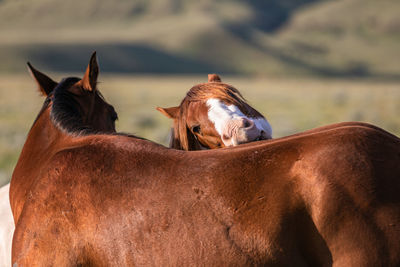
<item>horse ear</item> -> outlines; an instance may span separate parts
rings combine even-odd
[[[49,95],[58,84],[58,83],[54,81],[46,75],[37,70],[28,62],[27,63],[29,72],[30,72],[32,76],[35,80],[38,85],[39,89],[42,94],[46,96]]]
[[[96,52],[94,52],[91,57],[87,68],[84,76],[82,79],[82,86],[85,90],[90,91],[94,91],[96,88],[97,81],[99,70],[99,65],[98,67]]]
[[[220,75],[214,74],[208,74],[208,82],[221,82],[221,80],[219,76]]]
[[[178,118],[179,114],[180,108],[178,105],[177,107],[173,107],[165,108],[157,107],[156,109],[162,113],[162,114],[171,119],[175,119]]]

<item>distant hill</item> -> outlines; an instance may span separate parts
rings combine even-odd
[[[29,1],[19,0],[0,0],[0,72],[16,72],[25,71],[25,62],[29,60],[41,69],[57,71],[77,71],[80,66],[84,67],[91,51],[98,50],[102,71],[132,73],[142,72],[157,73],[204,73],[215,72],[260,75],[287,75],[360,76],[388,78],[400,78],[400,0],[338,0],[334,1],[302,0],[250,0],[246,1],[224,0],[151,0],[120,0],[108,1],[104,0],[66,1],[44,0]]]

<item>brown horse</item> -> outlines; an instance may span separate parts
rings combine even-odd
[[[65,125],[67,117],[50,117],[59,102],[71,103],[62,108],[73,107],[79,103],[58,99],[69,95],[58,95],[56,90],[51,104],[46,104],[31,129],[19,164],[33,164],[31,160],[44,144],[57,144],[45,161],[40,158],[35,163],[36,170],[28,189],[16,228],[13,244],[13,262],[19,266],[91,266],[176,265],[227,266],[237,265],[298,266],[400,266],[400,139],[378,128],[365,124],[340,124],[289,137],[262,141],[224,149],[189,152],[166,148],[146,140],[120,135],[81,135]]]
[[[181,103],[180,106],[167,108],[156,108],[162,113],[169,118],[174,120],[173,128],[171,132],[171,137],[170,148],[186,150],[195,150],[219,148],[227,146],[234,146],[244,143],[272,138],[272,130],[270,125],[263,115],[249,105],[238,90],[232,86],[221,82],[220,76],[213,74],[209,74],[208,79],[208,83],[204,83],[196,85],[190,89]]]
[[[98,67],[96,58],[95,52],[92,56],[84,77],[80,79],[72,77],[64,79],[59,83],[55,82],[50,78],[37,70],[28,62],[29,69],[33,77],[37,83],[40,91],[46,98],[43,107],[34,123],[34,128],[30,131],[18,162],[14,170],[11,182],[10,197],[10,201],[14,216],[14,221],[17,222],[25,201],[30,194],[29,190],[32,185],[39,174],[41,169],[36,165],[47,162],[59,150],[72,145],[71,140],[79,139],[79,136],[100,132],[115,132],[115,122],[117,115],[113,107],[105,102],[101,94],[96,88],[96,84],[98,72]],[[66,138],[64,133],[72,133],[75,139]],[[49,118],[54,123],[50,124],[47,123]],[[62,124],[58,123],[60,121],[64,122]]]

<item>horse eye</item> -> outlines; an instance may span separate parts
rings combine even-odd
[[[201,129],[200,126],[201,125],[197,125],[192,127],[192,132],[200,134]]]
[[[111,114],[111,118],[114,122],[115,121],[118,119],[118,116],[116,112],[112,112]]]

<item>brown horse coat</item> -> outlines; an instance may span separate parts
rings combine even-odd
[[[117,115],[112,106],[106,103],[101,95],[96,88],[98,72],[98,67],[96,57],[96,53],[93,53],[84,77],[80,79],[72,77],[63,79],[59,84],[34,68],[28,63],[29,70],[37,83],[41,93],[47,97],[45,102],[29,133],[16,166],[14,170],[10,186],[10,202],[13,212],[15,224],[17,222],[25,201],[29,194],[29,189],[34,183],[36,177],[40,175],[41,169],[39,165],[45,165],[52,157],[58,151],[74,145],[75,140],[79,140],[79,135],[93,134],[97,132],[115,132],[115,122]],[[72,131],[74,133],[65,134]]]
[[[90,136],[80,138],[73,147],[59,151],[48,163],[40,166],[42,175],[37,178],[24,207],[14,238],[13,259],[20,266],[40,265],[71,266],[82,264],[101,266],[152,265],[279,265],[394,266],[400,264],[400,180],[400,140],[385,132],[368,126],[337,126],[333,129],[213,151],[187,152],[168,149],[148,141],[122,136]]]
[[[301,266],[314,265],[331,266],[400,266],[400,139],[376,127],[359,123],[339,124],[284,138],[262,141],[231,148],[205,151],[189,152],[165,148],[152,142],[129,136],[82,133],[73,132],[80,127],[67,127],[70,122],[66,116],[50,116],[59,103],[56,96],[45,105],[31,129],[12,179],[10,192],[14,216],[17,222],[13,243],[12,261],[19,266],[94,266],[173,265],[230,266],[234,265]],[[89,121],[105,121],[110,111],[100,115],[83,105],[78,96],[83,115],[91,114]],[[75,83],[64,95],[54,94],[59,97],[77,96]]]

